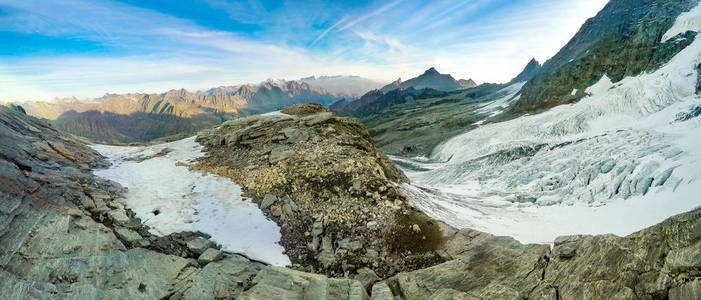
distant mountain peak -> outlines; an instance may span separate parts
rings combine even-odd
[[[523,71],[510,81],[510,83],[515,83],[519,82],[528,81],[540,72],[542,65],[534,58],[529,61],[529,62],[523,70]]]
[[[529,62],[526,67],[526,69],[533,68],[540,68],[542,65],[534,58],[532,58]]]
[[[459,84],[465,89],[472,88],[477,86],[476,82],[472,79],[471,78],[466,80],[464,79],[462,79],[458,80]]]
[[[404,81],[400,79],[387,85],[381,89],[385,93],[397,89],[407,89],[412,87],[417,90],[424,89],[434,89],[440,91],[450,91],[463,89],[470,87],[465,87],[458,81],[449,74],[441,74],[433,67],[431,67],[422,74],[417,77]],[[464,82],[469,86],[469,82]]]
[[[299,79],[299,81],[308,84],[313,87],[319,87],[336,93],[340,96],[351,99],[356,99],[369,91],[382,87],[383,83],[358,76],[348,75],[320,75],[315,76],[311,76]]]
[[[433,67],[430,68],[423,73],[424,76],[429,75],[440,75],[440,73]]]

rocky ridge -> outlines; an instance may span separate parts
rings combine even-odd
[[[163,237],[152,236],[138,218],[118,200],[124,189],[117,184],[97,178],[90,173],[91,168],[105,167],[107,163],[98,154],[76,139],[55,130],[47,123],[0,105],[0,182],[0,252],[0,295],[7,299],[37,298],[42,299],[64,299],[129,298],[133,299],[182,298],[196,299],[222,297],[235,297],[244,290],[252,278],[263,266],[237,255],[223,254],[201,233],[181,233]]]
[[[281,111],[288,115],[256,116],[229,121],[216,129],[199,133],[197,141],[204,145],[208,156],[200,161],[195,168],[229,177],[242,186],[266,214],[280,225],[283,237],[281,242],[292,262],[300,269],[335,276],[344,276],[366,266],[383,278],[400,271],[407,271],[442,262],[442,256],[436,251],[443,245],[438,223],[412,208],[396,184],[408,181],[387,157],[376,150],[368,133],[360,123],[353,119],[336,117],[320,104],[306,104],[289,107]]]

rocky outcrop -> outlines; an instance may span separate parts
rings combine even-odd
[[[444,261],[436,250],[441,247],[442,240],[437,224],[409,205],[406,198],[395,184],[407,181],[406,177],[391,162],[387,157],[377,151],[364,127],[357,120],[337,117],[319,105],[305,105],[282,110],[296,115],[256,116],[229,121],[216,129],[200,133],[197,140],[204,145],[208,156],[200,161],[196,168],[230,177],[253,197],[263,211],[281,226],[283,245],[292,262],[300,269],[336,276],[343,276],[363,267],[370,268],[382,278],[400,271],[416,269]]]
[[[594,17],[588,20],[574,37],[552,58],[545,63],[539,73],[525,85],[520,100],[512,110],[517,113],[535,112],[578,100],[585,96],[584,91],[599,80],[605,73],[614,83],[628,76],[634,76],[646,71],[655,70],[693,42],[697,33],[690,31],[663,42],[663,36],[682,12],[688,11],[699,4],[699,0],[612,0]],[[576,89],[581,92],[574,95],[570,94]]]
[[[0,105],[0,220],[0,295],[5,299],[116,299],[120,298],[139,299],[177,298],[194,299],[235,298],[249,286],[252,279],[263,266],[237,255],[220,253],[214,244],[206,240],[204,235],[196,233],[181,233],[163,237],[152,236],[145,225],[117,199],[124,190],[118,184],[99,179],[90,173],[91,168],[106,166],[106,162],[95,152],[72,137],[58,132],[46,123]]]
[[[540,73],[542,67],[540,63],[534,58],[529,61],[529,62],[521,73],[520,73],[507,84],[511,84],[515,83],[528,81]]]
[[[446,295],[459,296],[468,299],[700,299],[701,293],[701,208],[691,212],[673,217],[660,224],[626,237],[619,237],[611,235],[591,236],[571,236],[558,238],[551,251],[548,245],[522,245],[509,238],[497,237],[468,230],[460,231],[469,240],[454,260],[426,269],[400,274],[374,285],[373,291],[390,289],[392,296],[404,299],[443,299]]]

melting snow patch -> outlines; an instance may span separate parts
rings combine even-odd
[[[283,113],[280,111],[272,111],[274,112],[270,112],[259,115],[262,116],[266,117],[270,116],[281,117],[289,118],[293,117],[291,115]]]
[[[151,234],[162,235],[185,231],[201,231],[212,236],[212,240],[222,245],[223,250],[244,254],[249,257],[279,266],[290,265],[290,259],[282,253],[284,249],[278,244],[281,236],[279,226],[265,217],[256,205],[241,196],[241,188],[227,178],[190,170],[182,164],[190,162],[203,155],[202,146],[195,142],[195,137],[185,139],[170,143],[144,147],[131,147],[94,145],[93,148],[109,159],[113,164],[109,169],[95,170],[95,175],[118,182],[128,188],[125,199],[128,208],[132,209],[143,222],[151,228]]]

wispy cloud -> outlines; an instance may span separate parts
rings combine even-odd
[[[312,46],[314,45],[326,36],[327,34],[340,25],[344,23],[348,20],[348,17],[347,16],[343,16],[339,21],[335,23],[331,26],[322,32],[311,44]]]
[[[607,0],[463,0],[399,0],[366,4],[311,1],[265,3],[257,1],[204,0],[199,17],[193,16],[187,11],[177,14],[145,5],[139,6],[104,0],[9,1],[0,0],[0,31],[28,37],[36,36],[47,37],[50,42],[29,44],[7,39],[0,49],[0,100],[42,99],[67,96],[92,97],[107,92],[157,92],[175,88],[202,89],[212,86],[257,82],[270,78],[298,78],[303,76],[349,74],[387,81],[415,76],[431,66],[460,78],[472,77],[481,82],[502,82],[517,74],[532,56],[542,61],[553,55],[577,30],[582,23],[603,7]],[[210,23],[210,16],[223,10],[231,22]],[[58,47],[73,47],[72,51],[58,52]],[[256,25],[237,29],[240,23]]]
[[[387,11],[403,1],[405,0],[395,0],[367,14],[363,15],[351,20],[338,29],[342,31],[352,27],[359,23],[360,23],[368,19],[379,15]]]

